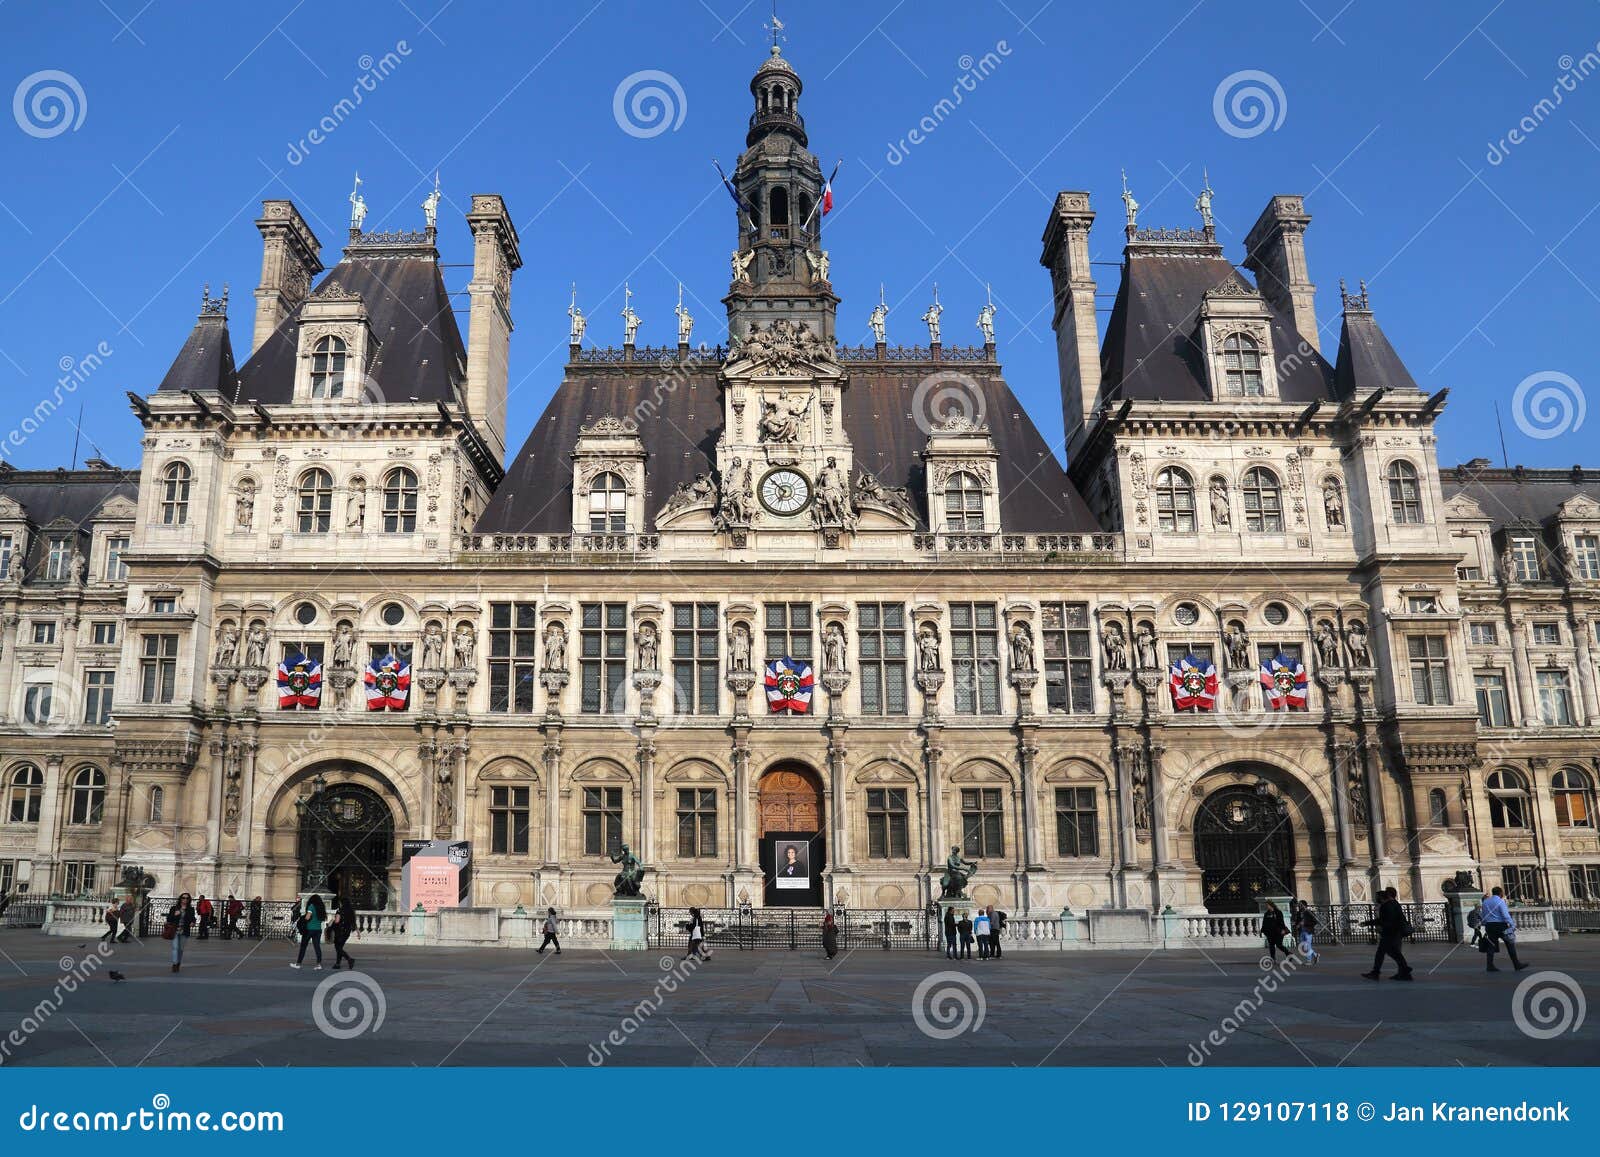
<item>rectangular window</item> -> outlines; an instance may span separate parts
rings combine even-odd
[[[1507,902],[1531,903],[1539,898],[1541,891],[1538,878],[1538,870],[1532,866],[1501,866],[1501,882]]]
[[[863,603],[858,606],[857,634],[860,675],[861,710],[864,715],[903,715],[908,711],[906,669],[907,642],[903,603]]]
[[[679,789],[677,794],[678,856],[683,859],[712,858],[717,855],[717,794],[715,789]]]
[[[1513,573],[1517,582],[1538,582],[1541,576],[1536,538],[1528,537],[1516,537],[1511,540],[1511,549]]]
[[[100,726],[110,722],[114,692],[115,672],[111,670],[92,670],[86,672],[84,723],[89,725]]]
[[[495,602],[490,605],[489,656],[488,663],[489,685],[489,711],[496,713],[533,713],[537,676],[536,653],[538,639],[536,628],[536,605],[528,602]]]
[[[583,788],[584,854],[591,856],[610,856],[616,854],[622,842],[622,789],[613,787]]]
[[[1582,579],[1592,581],[1600,580],[1600,536],[1590,535],[1576,535],[1574,541],[1574,558],[1577,575]]]
[[[1449,705],[1451,701],[1445,636],[1411,636],[1407,639],[1414,701],[1426,705]]]
[[[604,714],[625,710],[625,686],[627,659],[626,603],[584,603],[581,608],[581,636],[582,712],[589,714]]]
[[[41,620],[33,622],[32,640],[35,645],[53,645],[56,640],[56,623],[52,621],[45,621]]]
[[[1477,672],[1474,677],[1477,705],[1481,724],[1491,727],[1507,727],[1511,725],[1508,699],[1504,673],[1496,672]]]
[[[24,696],[24,721],[31,724],[49,724],[51,717],[53,698],[53,685],[48,683],[33,683],[26,686]]]
[[[1569,868],[1570,891],[1573,899],[1593,902],[1600,901],[1600,865],[1584,865]]]
[[[718,606],[713,603],[687,603],[673,605],[673,645],[674,713],[685,715],[717,715],[719,708],[719,651]]]
[[[68,537],[54,536],[49,539],[44,582],[63,582],[68,579],[70,571],[70,546]]]
[[[167,596],[160,596],[151,598],[151,614],[174,614],[177,610],[177,601],[175,597]]]
[[[866,810],[869,859],[902,859],[909,857],[909,811],[907,790],[903,788],[869,788],[866,793]]]
[[[1492,622],[1472,622],[1469,626],[1471,644],[1477,646],[1493,646],[1498,644],[1497,624]]]
[[[1559,623],[1549,622],[1535,622],[1532,627],[1532,641],[1535,645],[1546,646],[1558,646],[1562,643]]]
[[[96,646],[112,646],[118,643],[118,624],[114,621],[98,621],[91,624],[91,636],[92,644]]]
[[[1423,595],[1419,596],[1408,596],[1407,603],[1408,612],[1414,614],[1434,614],[1439,612],[1439,607],[1437,597],[1432,595]]]
[[[113,536],[107,539],[104,577],[107,582],[121,582],[127,579],[127,566],[123,559],[130,545],[130,539],[125,536]]]
[[[530,789],[526,787],[494,786],[491,790],[491,853],[503,855],[526,855],[529,849],[530,811]]]
[[[14,551],[14,540],[12,534],[0,534],[0,580],[9,577]]]
[[[1453,535],[1451,544],[1459,553],[1460,561],[1455,568],[1459,581],[1481,581],[1483,576],[1480,561],[1478,542],[1475,537],[1467,535]]]
[[[1098,854],[1095,790],[1091,787],[1056,788],[1055,796],[1058,854],[1063,857],[1092,857]]]
[[[1040,606],[1047,707],[1052,714],[1088,714],[1093,712],[1091,641],[1088,603],[1045,602]]]
[[[69,862],[62,864],[63,880],[63,895],[70,896],[94,892],[97,878],[97,866],[92,862]]]
[[[1000,713],[1000,674],[998,654],[998,617],[995,603],[951,603],[951,643],[956,712],[961,714],[996,715]]]
[[[15,880],[16,860],[0,860],[0,895],[9,895],[12,891]]]
[[[765,609],[765,638],[766,658],[768,662],[786,657],[810,663],[813,657],[812,612],[809,603],[768,603]]]
[[[1541,720],[1546,727],[1569,727],[1574,725],[1572,697],[1568,675],[1566,670],[1541,670],[1536,673],[1536,684]]]
[[[140,666],[140,702],[148,704],[168,704],[173,702],[176,689],[176,670],[178,646],[178,636],[174,634],[143,635]]]
[[[1001,805],[1002,791],[997,788],[962,789],[961,804],[964,855],[975,858],[997,857],[1004,854]]]

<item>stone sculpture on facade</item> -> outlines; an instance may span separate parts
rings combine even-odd
[[[716,498],[715,482],[709,474],[702,472],[691,481],[679,483],[659,512],[658,518],[664,518],[679,511],[693,506],[714,503]]]
[[[725,530],[749,527],[753,513],[752,471],[750,465],[739,458],[734,458],[724,481],[722,497],[716,520],[716,529]]]
[[[219,626],[216,637],[216,643],[213,654],[213,666],[219,668],[231,668],[235,666],[238,658],[240,639],[239,631],[231,621],[226,621]]]
[[[331,643],[331,667],[336,668],[353,668],[357,639],[353,626],[347,620],[338,625]]]
[[[1368,822],[1368,806],[1364,771],[1359,760],[1352,758],[1347,765],[1347,787],[1352,823],[1359,828],[1364,828]]]
[[[1317,624],[1313,641],[1322,667],[1336,668],[1341,666],[1338,639],[1330,620],[1322,620]]]
[[[830,456],[817,476],[816,487],[815,517],[819,526],[838,526],[848,530],[854,530],[857,519],[851,505],[848,479],[837,463],[836,458]]]
[[[1160,668],[1155,636],[1148,624],[1141,624],[1137,630],[1135,643],[1139,669],[1150,670]]]
[[[683,304],[683,287],[680,281],[678,288],[678,299],[674,312],[677,322],[677,336],[678,344],[683,345],[689,344],[695,320]]]
[[[1035,655],[1033,637],[1026,623],[1019,622],[1014,625],[1010,636],[1011,668],[1013,672],[1033,672],[1035,668]]]
[[[569,344],[573,346],[580,346],[583,342],[588,322],[586,317],[577,304],[575,283],[573,283],[571,302],[567,311],[570,319]]]
[[[657,629],[653,623],[643,622],[635,633],[636,661],[638,670],[649,672],[660,671],[658,637]]]
[[[265,625],[258,620],[250,626],[245,640],[242,666],[250,668],[266,668],[267,658],[269,638]]]
[[[994,321],[996,314],[996,309],[991,299],[983,306],[977,318],[976,324],[980,331],[985,345],[993,345],[995,340]]]
[[[801,434],[801,422],[809,410],[812,396],[808,393],[794,395],[784,392],[776,401],[763,399],[763,412],[759,425],[759,435],[762,442],[791,444],[799,441]]]
[[[470,623],[462,622],[456,626],[452,642],[452,666],[456,671],[474,669],[476,637],[475,631]]]
[[[828,282],[830,261],[827,251],[816,251],[806,250],[805,255],[811,270],[811,280],[813,284]]]
[[[1253,667],[1250,651],[1251,642],[1248,634],[1241,624],[1235,623],[1228,628],[1225,638],[1230,669],[1234,671],[1244,671]]]
[[[625,283],[625,302],[624,307],[620,314],[624,322],[624,345],[634,345],[636,341],[636,335],[642,320],[631,307],[631,289]]]
[[[931,345],[941,345],[941,324],[940,320],[943,308],[938,299],[938,290],[936,282],[933,288],[933,299],[932,303],[921,319],[928,326]]]
[[[431,230],[436,229],[437,219],[437,209],[442,197],[439,181],[439,176],[436,171],[434,187],[421,205],[424,215],[426,229]]]
[[[352,481],[350,492],[347,499],[345,524],[347,529],[360,529],[364,524],[366,501],[366,490],[364,481],[358,478]]]
[[[1345,509],[1341,491],[1338,483],[1331,479],[1324,483],[1323,492],[1323,499],[1326,524],[1331,529],[1345,527]]]
[[[446,744],[438,753],[435,780],[435,800],[434,819],[435,835],[446,838],[452,833],[455,809],[454,777],[451,765],[453,746]]]
[[[623,843],[617,852],[610,856],[611,862],[619,864],[620,868],[614,879],[613,895],[617,898],[639,898],[644,871],[643,866],[639,860],[632,852],[628,844]]]
[[[965,887],[977,870],[977,864],[962,858],[960,845],[952,845],[951,851],[948,857],[940,880],[943,899],[966,899]]]
[[[1228,527],[1231,522],[1231,515],[1228,491],[1225,482],[1220,478],[1213,478],[1210,484],[1210,506],[1213,524],[1219,527]]]
[[[755,257],[754,250],[741,252],[736,250],[731,254],[732,279],[735,284],[751,284],[750,269]]]
[[[236,499],[235,514],[236,527],[241,530],[252,530],[255,504],[255,483],[247,478],[239,483]]]
[[[559,622],[551,622],[546,628],[544,635],[544,661],[543,670],[547,672],[567,672],[567,643],[565,627]]]
[[[917,643],[917,671],[927,673],[943,672],[940,652],[940,647],[937,630],[932,624],[927,624],[918,632]]]
[[[1357,620],[1347,627],[1345,640],[1351,666],[1360,669],[1371,667],[1368,642],[1364,625]]]
[[[425,628],[422,636],[419,670],[431,671],[444,670],[445,638],[441,626],[436,622],[429,622]]]
[[[869,325],[874,336],[875,343],[882,345],[886,342],[886,318],[889,311],[884,298],[884,288],[880,283],[880,300],[869,315]]]
[[[738,622],[731,627],[729,644],[730,658],[730,672],[747,672],[751,670],[752,647],[750,629],[742,622]]]
[[[1102,633],[1102,642],[1104,653],[1104,666],[1107,671],[1126,671],[1128,667],[1128,658],[1126,645],[1120,625],[1114,622],[1107,624]]]
[[[368,209],[364,199],[359,192],[362,181],[357,172],[354,181],[354,187],[348,199],[351,206],[350,227],[352,232],[359,233],[362,228]]]
[[[868,471],[858,468],[854,488],[858,504],[865,502],[875,503],[891,510],[915,523],[918,516],[907,489],[903,487],[887,487]]]
[[[837,622],[829,623],[823,636],[824,668],[825,672],[844,672],[846,668],[846,640],[843,626]]]

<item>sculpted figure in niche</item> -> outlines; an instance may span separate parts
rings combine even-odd
[[[752,650],[750,630],[743,622],[733,624],[730,634],[730,671],[750,671]]]
[[[848,480],[832,456],[817,476],[817,493],[816,516],[820,525],[838,525],[848,529],[854,529],[856,518],[851,508]]]
[[[1364,625],[1358,621],[1350,624],[1346,632],[1346,646],[1352,666],[1358,668],[1370,668],[1370,654]]]
[[[445,638],[441,626],[436,622],[430,622],[424,630],[422,642],[420,670],[441,670],[444,665]]]
[[[1104,629],[1102,635],[1105,670],[1122,671],[1128,669],[1128,659],[1126,646],[1120,625],[1116,623],[1110,623]]]
[[[1325,667],[1337,667],[1341,665],[1338,640],[1330,621],[1323,620],[1318,623],[1314,636],[1314,641],[1321,665]]]
[[[567,643],[565,628],[558,622],[551,622],[546,629],[544,637],[545,660],[544,671],[561,672],[567,671],[567,659],[566,655]]]
[[[453,663],[455,668],[459,670],[471,669],[474,665],[476,636],[472,626],[465,621],[457,625],[453,639]]]
[[[1227,489],[1223,480],[1219,478],[1213,478],[1210,485],[1210,501],[1213,524],[1220,527],[1230,526],[1231,516]]]
[[[1013,628],[1010,640],[1012,671],[1029,672],[1034,671],[1034,646],[1032,636],[1027,624],[1018,622]]]
[[[846,668],[846,641],[843,627],[839,622],[833,622],[828,625],[823,639],[825,670],[829,672],[843,672]]]
[[[236,525],[238,529],[247,530],[252,529],[255,503],[255,483],[247,478],[240,482],[236,499]]]
[[[238,630],[232,621],[222,623],[217,632],[217,640],[213,656],[213,664],[217,667],[233,667],[237,661],[240,637]]]
[[[1242,626],[1236,623],[1229,627],[1226,637],[1230,668],[1237,671],[1246,669],[1251,666],[1249,636]]]
[[[250,625],[245,642],[243,667],[265,667],[268,647],[268,634],[264,624],[258,621]]]
[[[917,642],[918,649],[917,670],[924,672],[938,672],[942,670],[938,634],[936,628],[931,624],[927,624],[919,631]]]
[[[337,627],[332,643],[332,667],[337,668],[349,668],[353,666],[357,639],[352,625],[347,621],[342,621]]]
[[[1136,636],[1136,645],[1139,667],[1145,670],[1155,669],[1159,666],[1154,633],[1148,625],[1141,623]]]
[[[1345,511],[1343,499],[1338,483],[1330,479],[1324,485],[1323,494],[1326,524],[1330,528],[1343,528],[1345,524]]]
[[[802,421],[808,411],[811,400],[810,394],[794,395],[784,393],[775,401],[763,401],[764,410],[759,427],[760,437],[763,442],[792,443],[799,441]]]
[[[366,488],[363,479],[357,478],[351,482],[351,489],[347,499],[346,514],[346,529],[360,529],[364,524],[366,501]]]
[[[659,671],[658,638],[656,628],[651,622],[641,624],[635,638],[637,662],[638,669],[642,671]]]

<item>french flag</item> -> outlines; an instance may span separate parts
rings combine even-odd
[[[834,204],[833,189],[833,182],[842,164],[841,158],[825,183],[822,196],[821,209],[822,215],[826,216],[831,210]]]

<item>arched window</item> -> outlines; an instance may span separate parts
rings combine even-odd
[[[1280,486],[1277,477],[1269,470],[1263,467],[1253,467],[1245,473],[1241,487],[1248,531],[1260,533],[1281,533],[1284,529]]]
[[[105,774],[95,767],[84,767],[75,774],[71,785],[70,823],[76,825],[95,825],[101,823],[104,807],[106,788]]]
[[[330,530],[333,489],[332,477],[327,471],[320,468],[312,468],[302,476],[298,490],[298,529],[301,534],[326,533]]]
[[[771,190],[769,201],[769,220],[775,235],[781,235],[781,231],[785,231],[789,221],[788,191],[780,186]]]
[[[413,533],[416,528],[418,497],[418,477],[407,468],[396,468],[386,476],[383,491],[383,528],[385,533]]]
[[[958,471],[949,476],[944,490],[946,530],[952,532],[981,532],[985,529],[984,508],[984,495],[981,481],[972,472]]]
[[[31,765],[24,765],[12,774],[9,784],[6,813],[8,822],[30,824],[39,823],[43,789],[43,775],[39,768]]]
[[[1415,467],[1407,461],[1400,460],[1391,464],[1388,473],[1388,482],[1393,521],[1403,524],[1419,524],[1423,522],[1422,504],[1419,479]]]
[[[613,472],[605,472],[596,476],[591,483],[588,495],[589,529],[591,533],[624,533],[626,529],[626,514],[627,494],[624,481],[621,476]]]
[[[1224,393],[1229,396],[1259,397],[1264,395],[1264,384],[1260,347],[1254,338],[1245,333],[1231,333],[1223,340],[1223,354]]]
[[[1497,828],[1526,828],[1528,824],[1529,799],[1526,783],[1518,772],[1508,769],[1500,769],[1489,774],[1487,781],[1492,827]]]
[[[1158,525],[1161,530],[1182,533],[1192,533],[1196,532],[1195,498],[1193,481],[1185,471],[1175,467],[1166,467],[1157,474],[1155,485]]]
[[[1557,771],[1552,778],[1552,789],[1557,825],[1564,828],[1595,828],[1593,782],[1588,773],[1578,768],[1568,767]]]
[[[148,798],[148,804],[149,822],[154,824],[163,822],[164,812],[164,788],[158,785],[150,788]]]
[[[316,342],[313,350],[311,374],[311,397],[315,399],[343,397],[347,355],[347,347],[342,339],[331,335],[323,337]]]
[[[1430,790],[1428,798],[1429,810],[1429,825],[1436,827],[1448,827],[1448,806],[1446,793],[1441,788],[1435,788]]]
[[[163,525],[179,526],[187,524],[191,481],[191,470],[187,464],[178,462],[170,465],[164,470],[162,485],[161,520]]]

